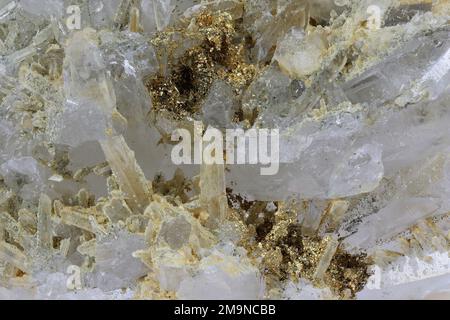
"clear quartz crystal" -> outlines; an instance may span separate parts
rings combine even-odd
[[[30,13],[48,18],[52,16],[57,18],[61,18],[65,13],[64,0],[46,0],[38,2],[31,0],[20,0],[20,6],[25,10]]]
[[[212,86],[210,90],[209,94],[204,103],[202,109],[203,115],[203,119],[206,125],[210,125],[215,128],[225,128],[229,125],[233,118],[235,113],[235,107],[234,103],[235,97],[232,87],[223,81],[216,81]]]
[[[434,100],[447,89],[450,77],[450,61],[449,30],[447,26],[442,30],[438,30],[427,36],[421,36],[410,41],[384,61],[370,69],[360,76],[346,83],[344,89],[350,101],[354,103],[369,103],[375,107],[394,100],[403,106],[407,103],[412,103],[425,95]]]
[[[102,239],[97,243],[95,251],[95,256],[97,263],[93,275],[87,279],[88,283],[105,291],[110,291],[130,286],[139,278],[146,274],[147,269],[143,263],[133,256],[133,252],[143,249],[145,246],[145,242],[142,236],[129,233],[125,231],[118,231],[117,234],[112,234]]]
[[[385,204],[374,214],[364,218],[356,233],[350,236],[346,241],[348,244],[355,245],[369,249],[373,249],[376,241],[380,239],[387,239],[391,236],[413,225],[423,218],[446,213],[449,207],[449,203],[444,195],[448,192],[448,187],[446,183],[449,172],[449,167],[448,158],[441,153],[413,167],[404,170],[395,182],[396,188],[394,194],[388,193],[381,194],[387,198],[384,200]],[[383,192],[382,188],[374,192]]]
[[[170,21],[173,8],[172,0],[143,0],[141,3],[142,12],[143,20],[143,29],[148,33],[152,33],[163,30],[169,23]]]
[[[195,300],[210,299],[255,299],[262,298],[261,294],[263,287],[257,270],[244,260],[239,261],[237,257],[227,256],[217,252],[208,257],[203,259],[200,263],[199,273],[192,278],[188,278],[181,282],[177,295],[181,299],[191,299]]]
[[[65,102],[63,111],[55,116],[53,131],[54,139],[59,143],[77,146],[87,141],[103,140],[112,129],[113,113],[116,107],[116,99],[113,86],[97,43],[97,35],[95,30],[86,29],[74,33],[68,44],[64,61],[64,80]]]

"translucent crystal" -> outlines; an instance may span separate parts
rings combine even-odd
[[[86,231],[93,232],[94,232],[94,229],[89,219],[89,213],[85,212],[82,211],[84,210],[78,210],[74,208],[64,208],[61,212],[61,221],[65,224],[79,228]]]
[[[66,55],[64,61],[64,85],[66,100],[63,111],[56,115],[53,124],[53,134],[55,141],[73,146],[77,146],[87,141],[103,140],[112,129],[113,113],[116,107],[116,100],[111,80],[107,73],[106,67],[97,43],[97,36],[94,30],[86,29],[86,30],[74,33],[66,49]]]
[[[329,267],[330,263],[336,252],[337,248],[339,244],[338,240],[332,237],[330,237],[329,236],[327,245],[323,254],[321,258],[314,274],[315,279],[320,281],[324,277],[325,273]]]
[[[31,0],[20,0],[20,6],[25,10],[31,13],[42,16],[48,18],[52,16],[59,18],[63,16],[64,12],[64,0],[46,0],[38,2]]]
[[[21,270],[25,272],[29,270],[29,263],[28,259],[23,252],[22,252],[16,247],[3,241],[3,242],[0,243],[0,260],[10,263]]]
[[[173,9],[173,0],[142,0],[141,4],[143,19],[143,27],[146,33],[152,33],[163,30],[169,23],[171,18],[171,14]]]
[[[145,242],[142,236],[131,234],[125,231],[118,231],[117,234],[112,234],[102,239],[97,243],[95,251],[96,266],[92,278],[87,280],[95,286],[107,291],[132,286],[138,279],[146,274],[148,270],[143,263],[132,255],[135,251],[142,250],[145,246]]]
[[[282,2],[278,5],[275,1],[265,0],[261,1],[255,0],[250,0],[245,3],[244,23],[253,36],[256,42],[255,46],[253,50],[253,55],[257,61],[262,61],[268,58],[270,51],[276,44],[291,28],[296,27],[302,28],[306,25],[309,18],[308,11],[308,4],[306,1],[286,2]]]
[[[171,248],[171,249],[176,250],[180,249],[184,244],[188,243],[191,230],[191,226],[187,220],[182,216],[181,216],[169,221],[164,222],[161,228],[160,234],[165,240]]]
[[[283,73],[276,66],[271,66],[263,71],[261,75],[255,79],[246,91],[243,96],[242,106],[245,118],[253,119],[255,112],[259,113],[259,121],[267,125],[275,127],[280,121],[280,119],[287,115],[294,101],[302,95],[305,88],[304,83],[299,80],[293,80]]]
[[[225,182],[225,170],[223,164],[204,164],[201,169],[200,180],[200,186],[201,190],[200,199],[201,204],[205,207],[210,216],[209,219],[209,225],[214,228],[218,227],[225,218],[227,210],[227,204]]]
[[[146,181],[144,174],[134,158],[134,153],[129,148],[123,138],[122,136],[111,138],[101,143],[105,154],[106,158],[118,180],[120,188],[125,194],[127,203],[134,212],[138,213],[143,211],[147,205],[148,205],[151,193],[151,188]]]
[[[53,245],[53,237],[51,221],[52,207],[52,203],[50,199],[45,194],[41,194],[38,211],[38,218],[37,227],[38,243],[44,250],[48,250],[52,249]]]
[[[410,169],[403,173],[399,181],[395,181],[396,188],[394,194],[387,193],[384,206],[377,212],[364,219],[359,227],[357,232],[346,240],[350,244],[368,248],[373,246],[378,239],[386,239],[407,228],[412,226],[421,219],[447,212],[449,204],[445,196],[448,189],[448,185],[445,180],[448,175],[448,159],[442,155],[437,155]]]
[[[350,81],[343,87],[350,101],[354,103],[362,103],[367,102],[375,106],[379,106],[386,102],[395,100],[402,105],[410,102],[414,102],[420,97],[427,96],[431,99],[435,99],[447,89],[450,75],[450,48],[448,45],[448,29],[434,31],[431,36],[423,36],[412,40],[380,64],[372,68],[357,78]],[[402,98],[398,97],[405,91]],[[413,91],[408,95],[408,89]]]
[[[419,2],[417,3],[409,3],[401,4],[389,10],[384,22],[384,26],[391,26],[403,23],[409,22],[413,17],[419,13],[430,11],[432,8],[432,2],[425,2],[421,3]]]
[[[216,128],[226,128],[232,120],[235,114],[234,95],[232,87],[226,83],[222,81],[218,81],[213,84],[211,88],[208,96],[204,102],[202,110],[203,114],[203,119],[206,125],[210,125]]]
[[[392,108],[384,110],[377,110],[378,116],[373,116],[366,110],[357,109],[347,112],[330,113],[324,118],[308,118],[287,130],[280,138],[280,172],[271,179],[257,176],[255,168],[247,165],[245,169],[238,166],[231,168],[230,178],[234,183],[234,190],[252,195],[260,199],[271,200],[284,199],[290,195],[297,194],[304,198],[330,198],[350,196],[374,190],[384,176],[390,176],[435,152],[440,148],[446,148],[448,144],[448,129],[445,120],[449,115],[445,108],[446,93],[437,100],[414,105],[402,109]],[[247,176],[243,180],[241,170],[254,170],[255,174]],[[428,113],[420,117],[420,113],[425,107]],[[344,176],[352,178],[339,181]]]
[[[177,297],[181,299],[191,299],[195,300],[212,299],[256,299],[261,298],[261,293],[264,288],[257,270],[241,260],[240,262],[234,257],[227,256],[217,252],[206,258],[201,261],[198,274],[192,278],[189,278],[180,283],[180,287],[177,293]]]
[[[42,168],[33,157],[22,157],[21,158],[11,159],[0,166],[0,172],[4,178],[7,185],[13,190],[20,193],[25,199],[29,200],[37,197],[38,193],[46,191],[42,184],[46,176],[45,169]]]

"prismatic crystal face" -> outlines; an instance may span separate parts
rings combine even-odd
[[[450,3],[445,0],[98,0],[74,1],[54,0],[0,0],[0,299],[419,299],[450,298]]]

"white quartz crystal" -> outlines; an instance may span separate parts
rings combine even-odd
[[[312,74],[320,69],[323,55],[327,48],[327,43],[326,36],[323,31],[319,29],[314,31],[307,35],[301,30],[293,29],[279,44],[274,58],[279,64],[282,69],[293,78],[301,78]]]

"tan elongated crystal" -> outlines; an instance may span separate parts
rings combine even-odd
[[[24,247],[30,247],[32,244],[32,239],[25,236],[25,232],[20,224],[6,212],[0,212],[0,240],[4,240],[6,237],[6,230],[14,241]]]
[[[95,257],[96,251],[96,241],[97,240],[93,239],[85,242],[78,246],[77,251],[82,254],[85,255],[93,257]]]
[[[50,198],[46,195],[42,194],[39,201],[38,215],[37,234],[38,243],[41,248],[49,250],[52,248],[52,230],[51,221],[52,203]]]
[[[200,180],[200,187],[201,191],[200,196],[200,201],[203,208],[206,208],[209,215],[208,223],[211,228],[215,228],[219,226],[221,222],[225,219],[227,210],[227,204],[225,180],[225,172],[223,164],[216,164],[210,165],[204,164],[201,169]]]
[[[213,229],[217,228],[224,219],[225,219],[228,205],[226,195],[225,170],[223,155],[221,152],[220,154],[211,154],[215,160],[212,164],[203,162],[201,167],[199,184],[200,188],[200,196],[199,198],[201,206],[206,210],[209,215],[207,225]],[[194,126],[195,135],[202,136],[203,125],[199,126]],[[213,150],[214,153],[218,152],[218,150]]]
[[[31,210],[24,208],[23,208],[18,211],[18,222],[22,228],[28,232],[29,233],[33,233],[37,228],[37,216]]]
[[[9,192],[1,193],[0,194],[0,211],[11,212],[9,211],[11,202],[13,202],[15,197],[15,195],[13,192],[7,191]]]
[[[417,225],[411,228],[412,235],[419,244],[422,248],[428,248],[431,243],[430,238],[429,240],[429,235],[427,235],[425,230],[420,227],[422,226]]]
[[[333,236],[329,236],[327,245],[321,258],[314,274],[314,278],[318,281],[322,280],[324,276],[326,271],[327,271],[336,252],[339,244],[339,241]]]
[[[130,20],[129,27],[131,32],[139,32],[140,14],[139,8],[138,8],[135,6],[133,6],[130,10]]]
[[[60,252],[62,256],[67,257],[68,251],[69,253],[70,246],[70,242],[71,242],[70,238],[65,239],[61,240],[60,247]]]
[[[333,229],[337,228],[340,224],[343,218],[349,207],[349,205],[348,201],[342,200],[335,200],[330,203],[330,204],[327,210],[328,217],[330,221],[330,225],[329,227]]]
[[[3,241],[1,242],[0,243],[0,260],[5,261],[11,264],[21,270],[25,272],[29,271],[28,262],[27,258],[23,252],[21,251],[16,247]]]
[[[9,214],[5,212],[1,212],[0,215],[0,230],[6,231],[7,230],[14,240],[17,241],[19,237],[19,227],[16,221]],[[3,240],[1,236],[2,236],[3,232],[0,231],[0,240]]]
[[[327,203],[323,201],[319,202],[321,203],[304,202],[301,211],[303,216],[302,227],[302,232],[306,234],[311,235],[315,234],[319,228],[323,218],[326,212]]]
[[[107,160],[110,165],[113,172],[117,179],[121,190],[125,195],[127,204],[133,212],[133,213],[138,214],[143,212],[149,203],[151,197],[152,191],[146,180],[143,172],[137,163],[133,151],[130,149],[122,136],[117,136],[101,142],[101,145]]]
[[[94,229],[89,219],[89,215],[82,211],[75,208],[64,208],[61,212],[61,219],[63,223],[68,225],[77,227],[84,230],[94,233]]]

